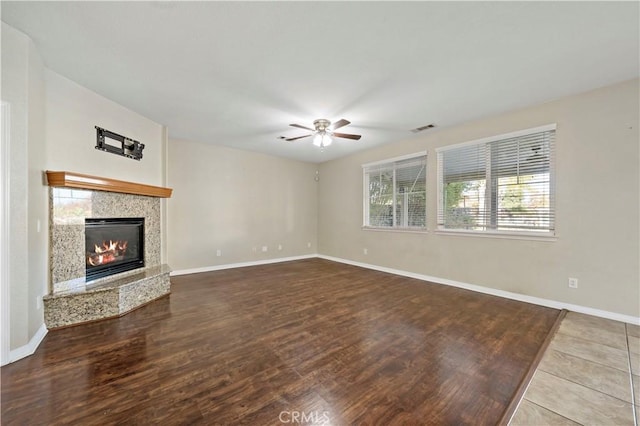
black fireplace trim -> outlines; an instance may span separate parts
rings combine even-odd
[[[117,224],[130,224],[139,226],[141,237],[139,241],[139,250],[142,258],[114,265],[108,264],[98,267],[93,267],[90,272],[85,266],[86,282],[100,278],[128,271],[145,267],[145,253],[144,249],[145,231],[145,218],[85,218],[85,230],[88,225],[93,227],[106,226]]]

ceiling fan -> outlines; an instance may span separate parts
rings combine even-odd
[[[311,131],[313,133],[301,136],[289,138],[282,137],[280,138],[289,141],[293,141],[311,136],[314,136],[313,144],[322,148],[331,144],[334,137],[356,140],[360,139],[361,135],[342,133],[335,132],[335,130],[351,123],[348,120],[342,119],[332,124],[328,119],[318,119],[313,122],[314,128],[312,128],[297,124],[290,124],[290,126]]]

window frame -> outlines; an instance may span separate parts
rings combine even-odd
[[[427,193],[428,192],[427,185],[428,184],[427,169],[428,154],[426,150],[414,153],[378,161],[362,164],[363,178],[363,213],[362,230],[393,232],[422,233],[428,232],[427,223],[428,218]],[[412,160],[423,159],[425,168],[424,172],[425,194],[425,226],[395,226],[395,201],[397,195],[395,185],[394,185],[392,197],[393,201],[393,205],[392,210],[394,217],[392,226],[377,226],[369,224],[370,202],[369,179],[370,169],[374,167],[389,165],[389,167],[394,167],[394,183],[395,181],[395,164],[403,161]]]
[[[556,189],[556,171],[555,134],[553,143],[549,148],[549,208],[552,213],[550,217],[551,225],[549,230],[511,230],[489,229],[480,230],[448,228],[441,221],[441,217],[444,213],[444,188],[445,178],[441,156],[443,152],[466,147],[484,145],[488,147],[491,143],[539,133],[552,131],[557,132],[557,123],[550,124],[521,130],[436,148],[437,172],[437,197],[436,234],[483,237],[548,241],[553,241],[557,239],[556,221],[557,216]],[[485,169],[486,180],[490,180],[491,172],[490,165],[491,157],[487,156],[487,169]],[[496,215],[495,205],[490,204],[489,216]]]

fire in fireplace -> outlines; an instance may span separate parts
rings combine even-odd
[[[102,218],[98,219],[88,218],[85,221],[86,265],[86,273],[87,281],[98,278],[139,268],[144,267],[144,218]]]

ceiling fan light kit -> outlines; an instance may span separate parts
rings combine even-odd
[[[327,133],[323,132],[321,133],[317,133],[314,138],[313,143],[313,144],[322,148],[331,145],[332,141],[332,139]]]
[[[313,144],[321,148],[331,145],[332,139],[329,127],[332,123],[328,120],[324,119],[318,119],[313,122],[315,128]]]
[[[313,144],[321,148],[331,145],[334,137],[356,140],[360,139],[361,135],[341,133],[336,133],[335,130],[351,123],[348,120],[342,119],[332,124],[330,120],[324,119],[316,119],[313,123],[314,128],[312,128],[297,124],[290,124],[290,126],[311,131],[311,133],[306,135],[296,137],[288,138],[282,136],[278,138],[288,141],[293,141],[311,136],[314,136]]]

